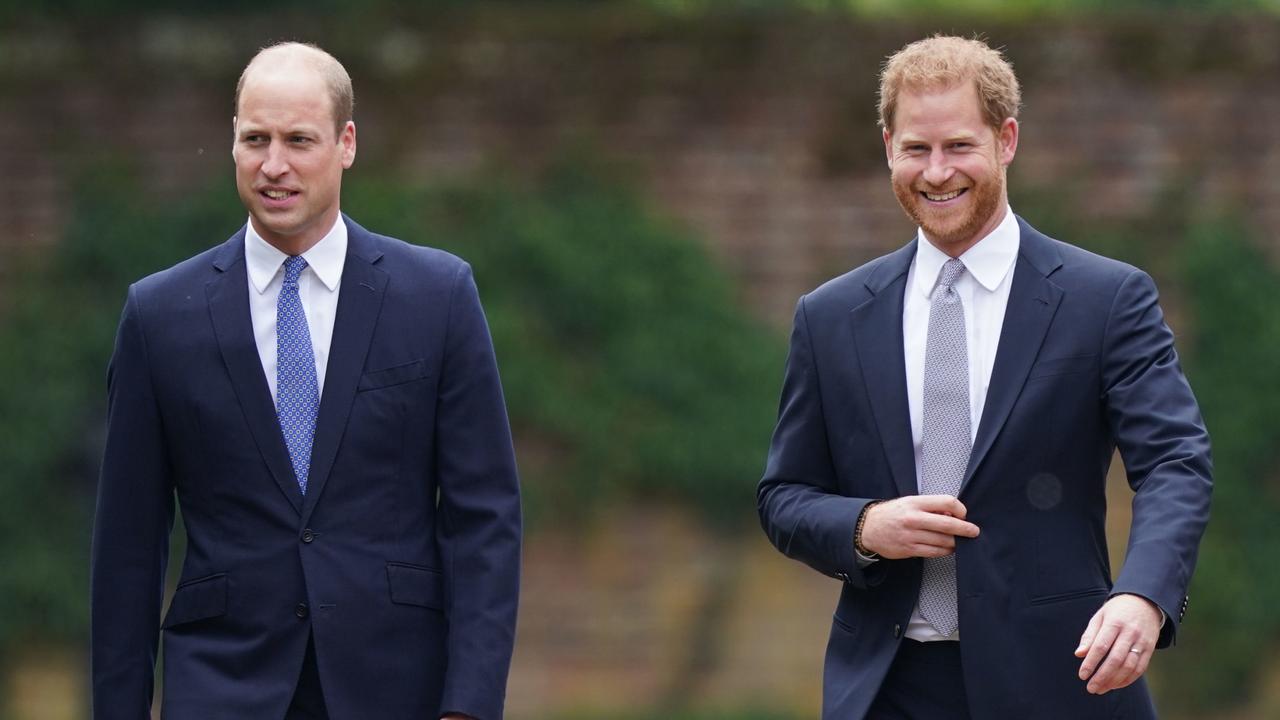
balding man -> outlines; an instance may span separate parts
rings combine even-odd
[[[351,81],[338,60],[314,46],[288,43],[265,49],[248,64],[237,87],[233,150],[239,195],[250,216],[247,224],[221,245],[134,284],[128,293],[108,376],[108,427],[92,550],[92,661],[94,717],[148,719],[159,630],[164,629],[163,717],[179,720],[500,718],[513,642],[518,588],[521,521],[515,462],[494,353],[470,268],[457,257],[368,232],[339,211],[341,179],[357,153]],[[188,536],[181,580],[161,623],[161,602],[176,495]]]

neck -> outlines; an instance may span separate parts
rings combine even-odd
[[[302,255],[320,242],[334,227],[339,218],[336,209],[331,217],[324,218],[302,232],[292,235],[284,235],[264,230],[258,224],[255,218],[250,217],[250,222],[254,230],[265,242],[289,256],[295,256]]]

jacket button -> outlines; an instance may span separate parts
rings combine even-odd
[[[309,613],[309,609],[307,603],[298,603],[295,608],[294,612],[297,617],[303,619],[307,617]]]
[[[315,538],[315,534],[312,530],[308,528],[303,531],[301,535],[301,539],[303,543],[311,543]]]
[[[895,639],[900,638],[902,634],[902,629],[900,624],[895,624],[893,630],[893,634]]]

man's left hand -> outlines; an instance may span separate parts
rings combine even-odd
[[[1112,690],[1126,687],[1141,677],[1147,668],[1157,642],[1164,614],[1157,605],[1143,597],[1130,594],[1118,594],[1110,599],[1094,614],[1082,636],[1074,655],[1084,658],[1079,671],[1079,679],[1087,681],[1087,692],[1100,695]]]

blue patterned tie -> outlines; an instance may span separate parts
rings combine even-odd
[[[284,263],[284,277],[277,304],[277,414],[298,484],[302,493],[306,493],[311,454],[319,402],[319,395],[315,359],[308,327],[299,293],[298,279],[308,263],[300,256],[289,256]]]
[[[950,259],[944,264],[932,294],[926,347],[923,398],[921,493],[957,495],[966,470],[971,449],[970,389],[966,331],[963,306],[954,285],[965,272],[964,264],[958,259]],[[941,635],[950,637],[958,627],[955,554],[937,558],[925,558],[919,602],[920,612]]]

